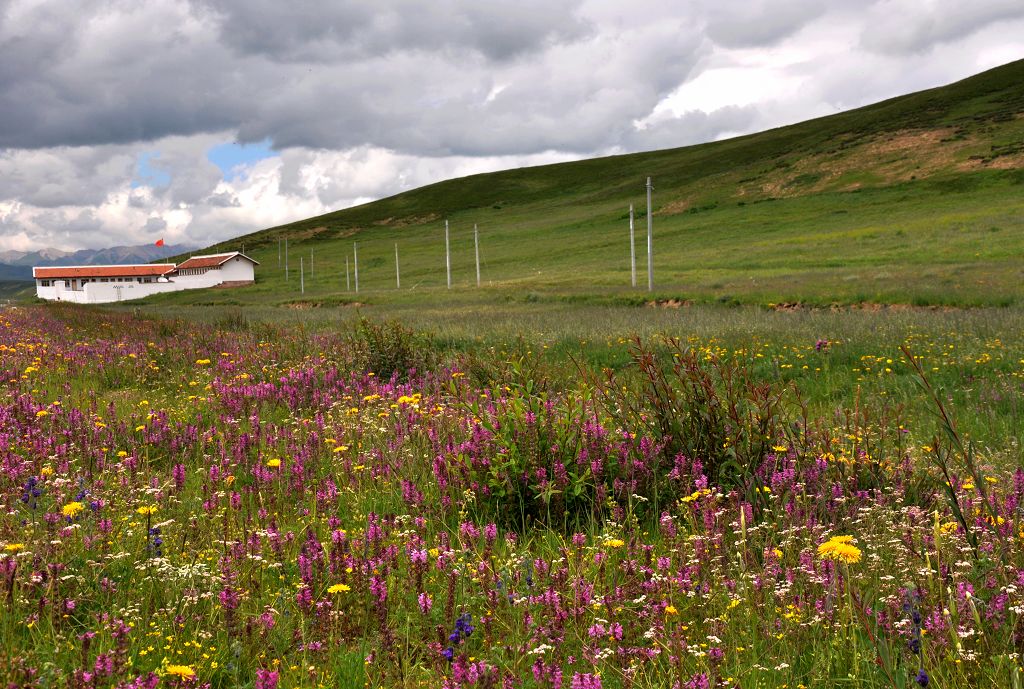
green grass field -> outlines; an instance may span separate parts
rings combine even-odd
[[[1020,308],[777,311],[755,306],[696,305],[679,309],[536,300],[489,307],[466,297],[456,304],[339,308],[174,305],[99,307],[50,304],[0,310],[2,476],[0,482],[1,679],[12,686],[229,687],[383,687],[659,689],[678,687],[1016,687],[1024,681],[1018,648],[1024,639],[1024,459],[1021,454],[1024,314]],[[906,345],[936,394],[929,396],[899,346]],[[360,314],[397,316],[403,325]]]
[[[244,237],[214,249],[243,248],[262,263],[253,287],[185,292],[101,308],[50,303],[0,308],[0,640],[0,682],[16,687],[277,687],[603,689],[1018,687],[1024,685],[1024,308],[1020,254],[1024,246],[1024,68],[1021,61],[950,86],[811,122],[715,144],[469,177]],[[642,211],[644,177],[655,178],[656,291],[630,288],[626,217],[629,202]],[[453,286],[445,287],[443,219],[452,224]],[[359,243],[360,291],[346,289],[344,265]],[[481,231],[482,287],[474,286],[472,224]],[[278,263],[278,241],[288,238],[290,276]],[[402,261],[402,290],[393,284],[395,243]],[[298,263],[314,262],[300,294]]]
[[[356,302],[401,308],[471,299],[496,304],[525,299],[556,299],[628,304],[654,300],[767,304],[895,303],[917,305],[1004,305],[1020,302],[1024,238],[1024,62],[1015,62],[951,85],[847,112],[753,135],[696,146],[485,174],[438,183],[365,205],[239,237],[210,249],[242,249],[261,262],[255,288],[184,293],[152,299],[157,303],[284,304],[299,301],[325,305]],[[653,177],[655,291],[646,292],[645,177]],[[637,208],[638,289],[631,289],[627,216],[629,203]],[[482,289],[473,298],[463,294],[475,289],[473,225],[480,227]],[[451,223],[452,291],[445,289],[444,219]],[[353,262],[353,243],[358,243],[360,293],[354,293],[354,264],[346,290],[345,260]],[[288,239],[290,277],[286,280],[278,246]],[[399,245],[401,289],[395,287],[394,245]],[[305,293],[300,293],[299,259],[305,262]]]

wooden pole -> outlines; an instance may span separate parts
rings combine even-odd
[[[349,258],[346,254],[345,262],[346,274],[346,292],[351,290],[350,278],[349,265]]]
[[[289,279],[289,273],[288,250],[288,241],[285,237],[284,255],[285,263],[285,267],[286,281],[290,280]]]
[[[304,293],[304,258],[300,256],[300,290],[303,295]]]
[[[353,243],[354,261],[354,273],[355,293],[359,293],[359,283],[358,262],[357,243]]]
[[[396,278],[396,289],[400,289],[400,278],[399,259],[398,246],[396,242],[394,246],[395,250],[395,256]]]

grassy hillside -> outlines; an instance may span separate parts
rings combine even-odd
[[[25,301],[35,297],[35,288],[33,282],[18,281],[0,280],[0,304],[10,301],[17,302]]]
[[[250,234],[210,248],[244,250],[262,262],[256,287],[238,290],[176,294],[157,299],[169,303],[342,303],[348,301],[407,307],[442,300],[489,303],[505,300],[645,301],[645,177],[654,178],[655,298],[758,303],[880,302],[921,304],[996,305],[1021,302],[1024,273],[1024,60],[943,87],[901,97],[863,108],[749,136],[695,146],[484,174],[434,184],[361,206]],[[630,287],[627,208],[632,203],[637,209],[638,290]],[[360,295],[346,290],[345,259],[351,259],[354,241],[359,243]],[[451,223],[453,292],[445,290],[443,227],[446,217]],[[474,293],[473,224],[480,226],[483,290]],[[289,239],[290,280],[279,265],[279,241]],[[394,244],[400,252],[402,290],[395,289]],[[305,295],[299,294],[299,258],[305,262]]]

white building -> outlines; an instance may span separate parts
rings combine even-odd
[[[79,303],[107,303],[141,298],[152,294],[200,288],[240,286],[254,283],[254,268],[258,262],[238,252],[192,257],[179,265],[163,264],[50,267],[33,267],[38,298]]]

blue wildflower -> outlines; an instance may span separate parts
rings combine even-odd
[[[42,495],[42,490],[38,485],[38,478],[35,476],[30,476],[23,488],[23,494],[20,499],[24,503],[34,510],[37,508],[37,499]]]
[[[448,640],[452,644],[441,652],[450,662],[454,654],[454,647],[470,636],[474,630],[472,623],[472,617],[470,613],[466,612],[459,616],[456,621],[454,631],[449,635]]]
[[[163,540],[161,534],[160,527],[153,527],[148,530],[147,545],[147,551],[152,551],[156,557],[162,557],[162,548]]]
[[[471,614],[467,612],[462,614],[457,620],[455,625],[456,633],[460,633],[465,635],[468,639],[474,629],[471,623],[472,622],[472,618]]]

